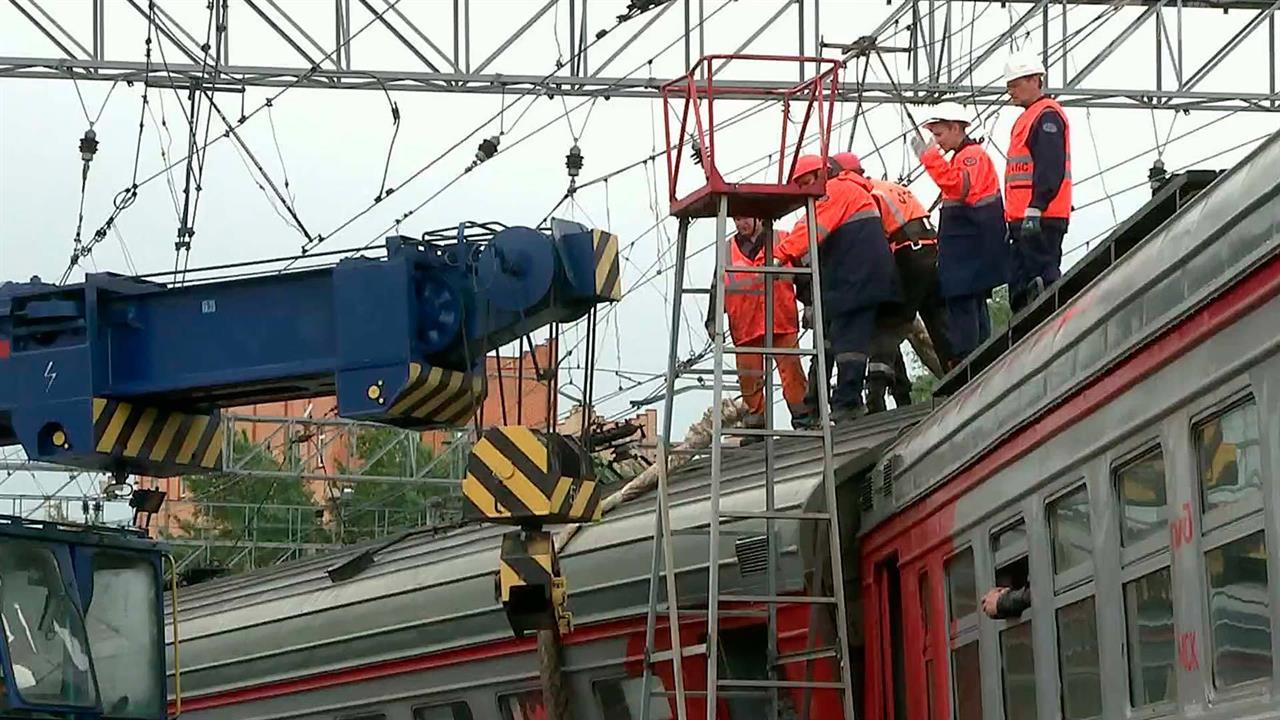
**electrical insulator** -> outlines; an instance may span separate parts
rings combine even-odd
[[[574,144],[569,151],[566,157],[566,167],[570,178],[577,178],[583,166],[584,160],[583,155],[578,145]]]
[[[96,139],[96,132],[91,128],[87,129],[79,144],[79,149],[83,160],[86,164],[92,160],[98,148],[99,143]]]
[[[703,162],[702,155],[702,149],[700,141],[696,138],[693,138],[691,144],[692,161],[698,166],[701,167]]]
[[[1149,170],[1148,174],[1149,184],[1153,194],[1164,184],[1167,176],[1165,166],[1162,159],[1157,158]]]
[[[494,135],[482,141],[475,156],[475,164],[479,164],[492,158],[498,151],[500,140],[499,136]]]
[[[82,182],[86,182],[89,171],[90,163],[96,153],[99,144],[97,140],[95,131],[91,128],[88,128],[79,143],[79,148],[83,162],[82,177]]]

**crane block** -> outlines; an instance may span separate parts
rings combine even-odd
[[[534,528],[547,524],[594,521],[600,518],[601,488],[595,477],[590,456],[576,440],[562,435],[534,430],[523,426],[497,426],[485,430],[473,448],[467,464],[467,473],[462,483],[464,519],[518,525]]]
[[[557,628],[561,634],[568,634],[572,629],[572,616],[567,607],[567,584],[561,573],[552,535],[548,532],[519,529],[504,534],[500,554],[500,563],[496,586],[497,599],[502,605],[516,637],[523,637],[526,633]]]
[[[485,396],[484,354],[549,324],[580,319],[594,306],[621,299],[617,236],[556,219],[550,233],[513,226],[477,239],[473,226],[460,225],[456,241],[388,237],[385,257],[352,257],[328,267],[168,286],[152,280],[109,273],[88,274],[82,283],[60,286],[40,282],[0,283],[0,446],[20,444],[31,459],[93,470],[163,476],[220,469],[224,442],[220,408],[335,394],[339,416],[416,430],[463,425]]]

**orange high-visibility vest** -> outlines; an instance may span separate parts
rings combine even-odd
[[[765,316],[765,278],[775,278],[773,289],[774,321],[774,336],[799,332],[799,324],[794,285],[792,281],[778,276],[758,273],[738,273],[726,271],[725,306],[729,321],[729,329],[735,345],[745,345],[765,337],[766,333]],[[753,258],[748,258],[741,250],[736,239],[732,237],[728,240],[730,246],[729,267],[762,266],[768,258],[764,248]],[[775,247],[778,238],[775,234]]]
[[[1032,200],[1034,163],[1028,144],[1030,133],[1046,110],[1055,110],[1063,118],[1066,165],[1064,179],[1058,191],[1044,210],[1042,217],[1068,219],[1070,214],[1072,191],[1069,129],[1066,125],[1066,115],[1060,105],[1046,95],[1025,109],[1014,125],[1008,150],[1006,171],[1004,180],[1005,188],[1004,197],[1006,220],[1015,221],[1023,219]]]
[[[908,188],[885,180],[869,179],[872,194],[879,208],[883,227],[887,237],[892,238],[897,231],[912,220],[928,219],[929,213],[914,194]]]

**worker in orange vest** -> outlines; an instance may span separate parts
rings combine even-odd
[[[814,224],[819,247],[820,289],[826,335],[829,339],[836,366],[837,382],[831,396],[832,416],[838,422],[851,420],[866,413],[862,395],[868,359],[881,305],[901,302],[901,294],[896,271],[868,180],[850,172],[826,179],[824,196],[816,202]],[[808,220],[802,219],[781,241],[775,251],[775,259],[786,264],[803,265],[809,262]],[[792,181],[804,188],[811,186],[827,173],[826,160],[814,154],[799,157],[792,172]]]
[[[766,308],[765,279],[773,281],[773,348],[796,348],[798,343],[799,321],[794,280],[773,275],[725,271],[725,311],[728,317],[730,334],[735,347],[763,346],[766,339]],[[761,267],[767,262],[766,246],[768,238],[773,237],[775,247],[780,239],[773,229],[771,221],[742,217],[734,217],[736,234],[729,239],[728,267]],[[764,356],[760,354],[738,354],[736,359],[740,386],[748,412],[743,425],[753,428],[765,428],[765,411],[764,382],[772,380],[764,376]],[[805,405],[806,378],[798,355],[775,355],[784,398],[788,405],[794,428],[812,427],[811,415]],[[714,337],[717,304],[713,285],[706,323],[707,333]]]
[[[954,367],[991,336],[990,318],[986,302],[994,288],[1008,281],[1009,247],[998,178],[993,162],[980,144],[967,135],[967,126],[972,116],[957,103],[945,103],[936,107],[924,124],[932,137],[931,143],[913,134],[910,141],[924,168],[941,190],[942,204],[940,213],[938,269],[939,287],[946,309],[950,357],[940,359],[946,367]],[[943,152],[952,153],[949,160]]]
[[[869,183],[897,269],[902,292],[902,304],[885,304],[868,366],[867,389],[868,408],[873,412],[885,409],[885,391],[892,389],[896,404],[901,407],[911,403],[911,385],[900,348],[919,313],[936,351],[948,355],[945,312],[937,288],[937,232],[932,225],[928,211],[910,189],[890,181],[867,177],[858,156],[849,151],[831,157],[837,172],[849,172],[864,179]]]
[[[1012,128],[1005,175],[1005,213],[1012,241],[1012,276],[1010,280],[1010,303],[1014,313],[1026,306],[1041,292],[1059,278],[1063,240],[1068,228],[1072,198],[1072,182],[1070,168],[1070,132],[1065,113],[1057,102],[1044,94],[1045,68],[1035,56],[1014,55],[1005,66],[1005,83],[1012,102],[1024,109]]]

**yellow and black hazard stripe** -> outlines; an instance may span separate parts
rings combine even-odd
[[[617,301],[622,298],[621,274],[618,236],[599,229],[593,231],[594,266],[595,272],[595,290],[599,299]]]
[[[162,466],[181,466],[214,469],[221,467],[224,431],[220,413],[196,414],[169,410],[103,398],[93,398],[93,441],[96,452],[149,461]]]
[[[425,372],[422,364],[414,362],[409,365],[408,380],[391,404],[387,414],[395,418],[412,418],[426,423],[452,426],[465,424],[485,397],[484,376],[480,373],[468,373],[433,366]]]
[[[512,589],[523,586],[545,587],[549,598],[553,579],[557,575],[554,559],[553,542],[549,532],[525,532],[517,530],[504,534],[500,557],[498,599],[505,604],[510,600]]]
[[[464,518],[515,524],[529,524],[594,521],[600,518],[601,489],[594,478],[581,474],[592,466],[583,452],[571,461],[564,456],[578,452],[562,436],[534,431],[524,426],[501,426],[487,429],[473,448],[462,487],[464,498]]]

